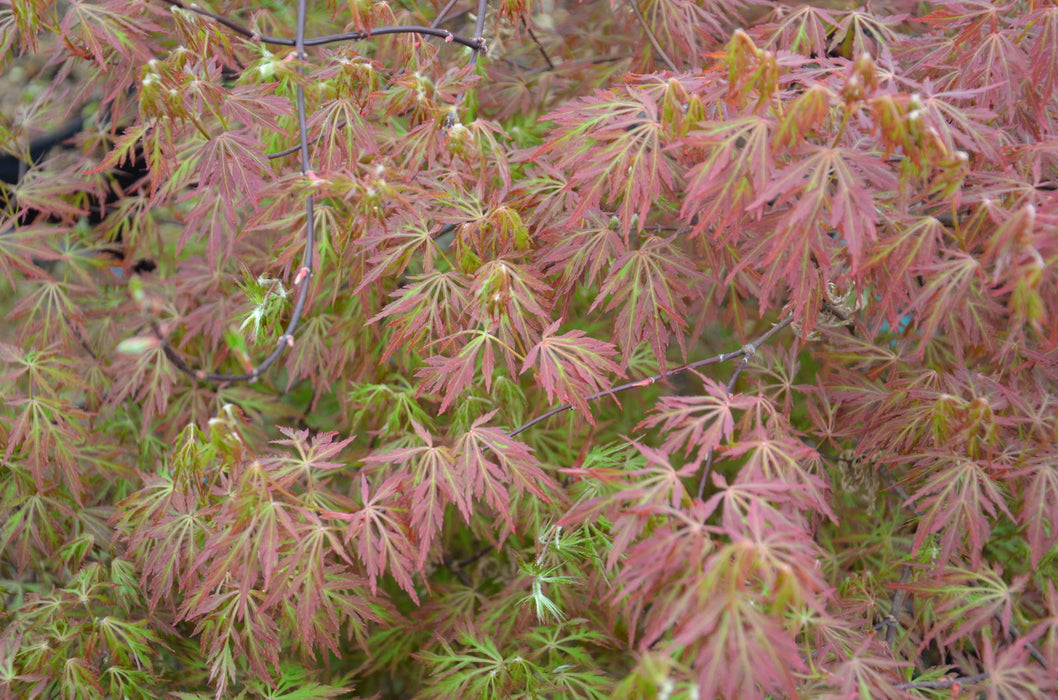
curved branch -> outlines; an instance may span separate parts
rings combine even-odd
[[[374,28],[364,32],[356,31],[310,38],[305,38],[302,32],[300,47],[312,47],[347,41],[360,41],[376,36],[395,34],[415,34],[440,38],[473,49],[476,54],[487,50],[486,42],[482,38],[470,39],[436,27],[409,25],[407,26],[387,26]],[[223,16],[200,8],[193,4],[187,5],[180,0],[160,0],[168,5],[206,17],[249,39],[269,45],[299,47],[298,40],[259,34],[247,27]]]
[[[287,349],[293,347],[295,333],[307,303],[309,285],[313,276],[315,236],[314,217],[314,199],[311,194],[306,197],[305,249],[302,264],[297,273],[294,284],[298,289],[293,311],[285,329],[272,353],[262,362],[243,374],[216,373],[193,369],[176,353],[155,320],[151,322],[152,330],[161,343],[164,354],[181,371],[200,380],[219,382],[254,381],[277,361]],[[297,113],[298,119],[300,164],[302,175],[311,176],[311,168],[308,149],[309,145],[304,90],[299,84],[296,90]],[[296,36],[294,41],[298,57],[304,60],[306,0],[299,0]]]
[[[741,367],[745,365],[760,346],[766,343],[776,334],[791,323],[793,319],[792,315],[788,315],[774,324],[769,330],[750,343],[730,353],[723,353],[707,358],[689,363],[667,371],[655,374],[647,378],[625,383],[584,397],[584,401],[588,402],[636,388],[651,385],[672,375],[678,374],[704,366],[741,358],[743,360],[736,374],[741,372]],[[512,437],[553,416],[573,408],[572,402],[566,402],[536,417],[507,434]]]
[[[639,23],[643,29],[653,47],[663,61],[674,73],[678,73],[679,71],[676,65],[661,46],[657,38],[651,29],[635,0],[628,0],[628,3],[632,9]]]

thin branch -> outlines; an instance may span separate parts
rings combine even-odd
[[[459,0],[449,0],[447,4],[442,9],[431,23],[430,28],[436,28],[440,26],[440,24],[444,22],[448,14],[458,1]]]
[[[970,685],[978,683],[989,678],[989,674],[984,673],[971,676],[964,676],[936,681],[908,682],[896,684],[895,687],[899,689],[946,689],[951,688],[956,685]]]
[[[245,374],[216,373],[190,367],[169,344],[167,335],[163,333],[157,322],[152,320],[151,325],[153,332],[162,344],[164,355],[181,371],[200,380],[217,382],[256,381],[264,371],[271,367],[294,342],[294,335],[306,307],[309,287],[313,276],[315,238],[314,215],[314,198],[311,194],[306,197],[305,249],[302,264],[293,283],[298,289],[294,307],[287,325],[274,350],[265,360]],[[308,146],[308,134],[304,90],[299,84],[296,91],[301,173],[306,176],[311,176]],[[303,61],[307,56],[305,49],[307,42],[305,38],[306,0],[299,0],[296,36],[294,41],[297,57]]]
[[[563,61],[551,67],[545,66],[526,71],[523,76],[526,78],[554,70],[559,70],[587,65],[594,65],[625,60],[632,58],[632,54],[616,54],[608,56],[593,57]]]
[[[731,358],[737,357],[741,358],[726,386],[726,390],[728,394],[732,393],[739,377],[761,346],[765,344],[776,334],[792,322],[793,318],[792,313],[782,319],[766,332],[759,337],[736,352],[731,354]],[[708,452],[699,480],[696,494],[699,499],[703,498],[705,487],[714,461],[715,448],[711,448]]]
[[[483,36],[485,17],[487,10],[488,0],[479,0],[478,4],[476,22],[475,20],[474,41],[480,42],[480,48],[475,48],[468,64],[472,67],[475,66],[480,55],[485,49],[485,44]]]
[[[438,37],[472,49],[471,66],[487,48],[482,35],[487,0],[479,0],[479,14],[475,29],[476,39],[469,39],[435,27],[409,26],[395,26],[375,28],[367,32],[351,32],[312,38],[305,37],[306,0],[299,0],[296,33],[294,40],[261,35],[236,22],[193,5],[187,6],[180,0],[161,0],[169,5],[207,17],[239,34],[262,43],[294,47],[296,57],[303,62],[307,57],[306,47],[323,45],[336,42],[362,40],[370,37],[391,34],[414,34]],[[294,343],[294,335],[307,305],[308,291],[314,268],[313,254],[315,245],[314,198],[310,194],[306,199],[305,249],[303,262],[294,281],[298,289],[292,314],[274,350],[266,359],[246,373],[234,374],[211,372],[191,367],[168,342],[168,336],[155,320],[151,321],[152,330],[161,343],[164,354],[179,370],[200,380],[218,382],[255,381],[281,357]],[[274,158],[299,152],[302,175],[311,177],[312,171],[309,159],[309,142],[303,89],[299,84],[296,95],[299,131],[299,145],[270,156]]]
[[[555,66],[542,43],[537,37],[528,23],[523,20],[523,26],[525,26],[529,36],[536,45],[540,53],[547,64],[547,70],[554,70]]]
[[[440,38],[468,47],[477,52],[486,52],[486,43],[481,39],[470,39],[443,29],[432,27],[409,25],[407,26],[391,26],[377,27],[365,32],[356,31],[311,38],[302,38],[302,47],[312,47],[347,41],[358,41],[381,35],[402,34],[415,34]],[[296,47],[296,39],[262,35],[230,19],[195,6],[186,5],[180,0],[160,0],[168,5],[206,17],[249,39],[270,45]]]
[[[760,346],[766,343],[776,334],[792,322],[792,316],[786,316],[754,341],[733,352],[720,354],[683,365],[679,367],[659,373],[643,379],[625,383],[584,397],[584,402],[590,402],[636,388],[651,385],[670,376],[708,365],[724,362],[753,355]],[[572,402],[566,402],[536,417],[507,434],[512,437],[553,416],[573,408]]]
[[[628,3],[632,9],[638,21],[656,52],[673,73],[679,72],[677,66],[667,54],[661,46],[657,38],[649,26],[644,16],[638,6],[635,0],[628,0]]]

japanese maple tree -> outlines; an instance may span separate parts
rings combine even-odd
[[[798,4],[747,0],[285,2],[184,4],[181,0],[0,0],[0,67],[33,78],[0,121],[0,144],[17,171],[0,190],[0,698],[536,698],[1050,698],[1058,692],[1058,7],[1041,0]]]

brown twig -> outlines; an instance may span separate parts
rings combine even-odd
[[[676,65],[661,46],[657,38],[649,26],[644,16],[638,6],[635,0],[627,0],[639,23],[646,34],[651,44],[659,56],[672,72],[677,73],[679,71]]]

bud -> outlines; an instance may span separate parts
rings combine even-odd
[[[135,336],[123,340],[117,345],[116,350],[119,354],[134,356],[142,355],[152,350],[158,346],[159,342],[158,338],[151,336]]]

